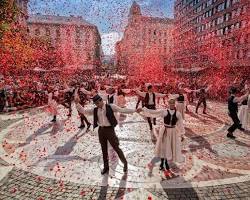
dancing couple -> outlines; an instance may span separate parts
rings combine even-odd
[[[88,109],[84,109],[79,102],[80,102],[79,97],[75,96],[75,101],[78,111],[83,114],[89,115],[93,115],[94,120],[93,125],[94,129],[99,127],[98,131],[99,141],[100,142],[103,156],[104,167],[101,173],[102,175],[109,172],[108,147],[108,142],[109,142],[118,155],[120,159],[124,164],[123,171],[125,173],[127,173],[128,167],[128,163],[125,157],[123,152],[119,146],[119,140],[115,132],[115,128],[118,123],[114,113],[120,112],[119,113],[131,114],[136,112],[141,114],[142,116],[151,117],[162,117],[164,120],[164,125],[159,135],[155,151],[156,155],[155,156],[160,158],[162,162],[160,166],[166,175],[171,176],[170,168],[168,164],[168,160],[172,160],[178,162],[182,161],[181,154],[181,144],[182,136],[184,133],[184,129],[181,114],[176,110],[175,105],[175,100],[170,98],[169,103],[169,108],[162,110],[154,110],[146,108],[134,109],[122,108],[114,104],[105,104],[101,96],[95,95],[93,98],[93,103],[95,104],[95,108]]]

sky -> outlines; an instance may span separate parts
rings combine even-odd
[[[100,33],[102,34],[114,32],[123,32],[125,25],[126,27],[129,10],[130,6],[131,7],[133,0],[29,0],[29,13],[31,14],[42,13],[40,14],[60,15],[67,16],[72,15],[79,16],[83,16],[84,19],[98,27]],[[137,0],[137,3],[141,6],[142,12],[145,15],[161,17],[173,17],[173,8],[174,0]]]
[[[113,55],[115,52],[115,46],[116,42],[120,40],[124,31],[125,26],[127,25],[127,21],[130,8],[134,0],[29,0],[29,14],[38,14],[36,13],[51,15],[55,15],[68,16],[72,15],[77,16],[82,16],[86,20],[91,23],[97,26],[102,38],[102,48],[105,55]],[[173,10],[174,0],[138,0],[136,1],[141,7],[142,13],[143,15],[159,17],[168,17],[173,18]]]

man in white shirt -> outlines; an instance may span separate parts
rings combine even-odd
[[[123,170],[125,174],[127,171],[128,166],[127,165],[127,161],[122,150],[121,149],[120,150],[118,137],[116,135],[115,131],[115,127],[118,123],[114,114],[114,112],[125,113],[130,114],[136,112],[136,110],[134,109],[121,108],[114,104],[105,104],[101,97],[97,95],[93,97],[93,101],[96,106],[95,108],[87,109],[83,109],[83,108],[79,103],[78,99],[75,99],[77,111],[84,114],[93,115],[94,117],[94,121],[93,125],[94,129],[99,126],[98,132],[99,140],[102,150],[104,166],[104,168],[101,173],[102,175],[107,173],[109,172],[108,151],[108,143],[106,142],[109,142],[118,155],[121,161],[123,162],[124,166]]]
[[[165,95],[167,94],[155,93],[154,94],[153,89],[152,85],[149,85],[147,89],[148,89],[148,92],[143,92],[136,90],[135,92],[139,95],[144,98],[144,103],[146,108],[154,110],[156,109],[156,97],[162,98],[167,96]],[[153,128],[153,126],[151,120],[152,119],[148,117],[147,120],[148,118],[148,123],[150,127],[151,132]],[[156,124],[156,118],[153,118],[153,122],[155,126]]]

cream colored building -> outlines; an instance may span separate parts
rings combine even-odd
[[[140,7],[135,1],[130,9],[128,24],[125,29],[124,36],[121,41],[117,42],[116,47],[116,64],[118,68],[121,71],[125,73],[133,72],[134,65],[142,58],[146,55],[155,54],[163,60],[169,59],[172,50],[173,40],[172,32],[174,28],[174,23],[173,19],[166,18],[150,17],[142,15]]]
[[[29,31],[32,36],[39,37],[44,37],[48,39],[52,44],[55,47],[60,51],[66,64],[66,67],[72,68],[87,69],[93,69],[100,65],[101,40],[99,32],[97,27],[84,20],[82,17],[76,17],[72,16],[68,17],[62,16],[57,16],[43,15],[37,14],[35,15],[30,15],[27,24],[28,22]]]

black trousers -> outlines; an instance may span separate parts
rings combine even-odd
[[[115,132],[114,127],[99,127],[98,133],[99,137],[99,141],[101,145],[102,151],[103,156],[104,168],[109,168],[108,153],[108,142],[109,142],[115,151],[118,155],[119,159],[125,164],[127,163],[127,161],[122,150],[121,150],[119,146],[119,142],[118,137],[117,137]]]
[[[144,106],[144,102],[143,99],[139,98],[138,98],[136,106],[136,108],[137,110],[141,101],[141,105],[143,109]]]
[[[196,107],[196,112],[198,112],[198,110],[201,104],[203,103],[203,113],[206,112],[207,105],[206,100],[207,99],[199,99],[198,103]]]
[[[229,115],[231,118],[233,122],[233,125],[230,126],[228,130],[229,133],[233,133],[237,128],[241,130],[242,130],[242,123],[241,125],[240,121],[238,117],[238,114],[236,113],[230,113]]]
[[[88,126],[90,123],[84,114],[78,112],[79,115],[81,120],[81,125],[84,125],[84,121]]]
[[[6,101],[5,103],[5,99],[0,99],[0,112],[3,112],[5,105]],[[0,98],[1,98],[1,97],[0,96]]]
[[[69,113],[73,112],[72,111],[72,108],[71,107],[72,101],[68,99],[66,99],[60,104],[69,109]]]
[[[153,129],[152,122],[150,117],[147,118],[148,122],[149,126],[150,126],[150,130],[152,130]],[[144,106],[149,109],[156,110],[156,106],[154,105],[146,105],[148,106]],[[153,118],[153,122],[155,126],[156,124],[156,118]]]

